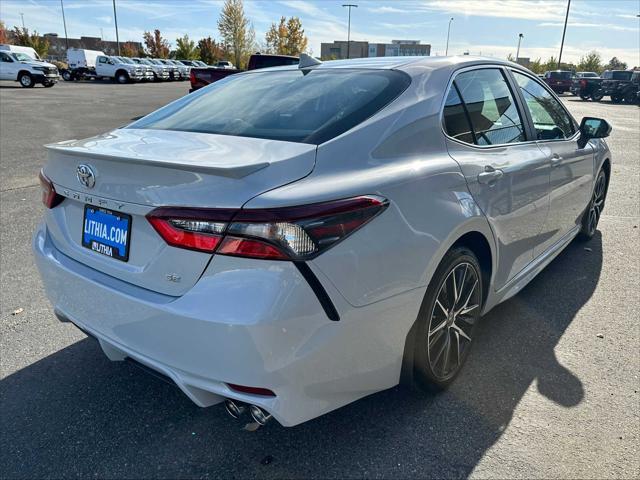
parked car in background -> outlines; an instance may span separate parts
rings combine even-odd
[[[143,76],[142,81],[154,81],[155,77],[154,72],[152,67],[143,63],[135,62],[132,58],[120,56],[116,56],[116,58],[127,64],[131,65],[135,65],[143,69]]]
[[[523,67],[489,57],[388,57],[319,62],[304,55],[300,65],[240,73],[218,85],[181,98],[131,124],[91,138],[47,145],[47,160],[40,175],[45,214],[33,237],[34,258],[56,316],[94,337],[110,360],[136,362],[172,381],[201,408],[225,401],[229,413],[236,418],[245,411],[262,425],[272,416],[284,426],[296,425],[399,383],[443,390],[453,382],[467,360],[482,315],[519,292],[577,237],[587,241],[595,236],[611,173],[611,154],[604,139],[612,129],[605,120],[588,117],[578,123],[545,84]]]
[[[9,80],[16,81],[23,87],[29,88],[34,86],[39,83],[46,87],[52,87],[59,81],[59,72],[55,65],[35,59],[25,53],[9,49],[2,49],[0,52],[0,80]]]
[[[190,67],[177,60],[173,59],[169,59],[168,61],[179,69],[180,77],[181,80],[185,80],[189,79],[189,77]]]
[[[97,57],[96,64],[96,76],[102,78],[108,78],[113,80],[120,84],[124,84],[130,82],[138,82],[145,79],[146,70],[142,65],[138,65],[134,63],[129,63],[122,60],[115,56],[101,55]]]
[[[602,95],[610,97],[612,102],[617,103],[624,101],[633,104],[636,100],[639,87],[640,72],[629,70],[613,70],[611,71],[605,71],[602,75]]]
[[[225,68],[211,67],[203,68],[192,68],[190,74],[190,80],[191,86],[190,93],[209,84],[233,74],[241,72],[241,70]],[[249,59],[247,70],[254,70],[262,68],[287,65],[296,65],[299,61],[299,57],[288,56],[282,55],[254,54]]]
[[[596,101],[599,101],[601,97],[599,92],[601,89],[601,84],[602,80],[596,72],[577,72],[573,78],[570,90],[574,95],[578,96],[583,100],[587,100],[591,98]]]
[[[167,66],[171,69],[170,72],[170,76],[171,80],[182,80],[182,76],[181,71],[179,66],[172,63],[170,60],[166,59],[153,59],[154,62],[158,62],[163,65]]]
[[[557,93],[560,94],[570,90],[572,83],[573,73],[572,71],[556,70],[554,71],[549,71],[545,72],[544,77],[545,82]]]
[[[135,63],[149,67],[152,71],[154,81],[165,81],[170,79],[171,68],[167,66],[160,64],[155,63],[149,59],[145,58],[134,57],[132,59]]]
[[[62,70],[61,74],[63,79],[66,81],[70,81],[83,79],[96,78],[96,68],[97,58],[100,56],[105,56],[105,52],[86,49],[71,48],[67,50],[67,61],[68,69]]]
[[[214,68],[231,69],[235,69],[235,67],[232,62],[228,61],[218,61],[214,66],[216,67]]]

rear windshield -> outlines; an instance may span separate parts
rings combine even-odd
[[[352,128],[380,110],[406,89],[410,82],[408,75],[397,71],[385,70],[312,70],[305,73],[300,70],[288,70],[250,73],[230,76],[183,98],[131,124],[128,128],[144,128],[218,134],[316,144],[325,142]]]
[[[602,78],[606,79],[621,80],[630,80],[632,75],[632,71],[605,71],[603,74]]]
[[[556,71],[552,71],[554,72],[549,72],[549,78],[556,79],[571,79],[572,77],[572,72],[568,71],[562,71],[560,72]]]

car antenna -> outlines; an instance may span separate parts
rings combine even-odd
[[[312,67],[315,67],[322,64],[323,62],[304,53],[301,53],[300,56],[298,67],[301,70],[308,69]],[[306,74],[307,72],[303,72]]]

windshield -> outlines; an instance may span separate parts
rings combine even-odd
[[[549,78],[556,79],[571,79],[572,75],[572,72],[568,71],[552,71],[554,72],[549,72]]]
[[[137,63],[132,60],[132,59],[125,57],[117,57],[122,63],[130,64],[134,64]]]
[[[411,80],[405,73],[389,70],[315,70],[304,72],[298,69],[235,75],[214,83],[194,94],[189,95],[131,124],[128,128],[146,128],[240,136],[316,144],[325,142],[352,128],[380,110],[406,89]]]
[[[34,58],[30,57],[30,56],[23,53],[12,53],[13,57],[19,61],[34,61]]]
[[[630,79],[632,75],[632,71],[605,71],[602,76],[604,79],[623,80],[628,80]]]

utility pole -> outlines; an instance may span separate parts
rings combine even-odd
[[[448,54],[448,48],[449,44],[450,32],[451,24],[454,19],[455,18],[451,17],[448,24],[447,36],[446,45],[445,56],[449,55]]]
[[[68,41],[68,37],[66,23],[65,15],[64,11],[63,0],[60,0],[62,12],[64,29],[65,35],[65,37],[66,49],[68,53],[69,46]]]
[[[564,26],[561,44],[559,57],[558,60],[558,64],[557,68],[560,69],[561,67],[561,61],[563,48],[565,37],[568,19],[571,1],[572,0],[568,0]]]
[[[117,51],[119,57],[120,55],[120,47],[118,31],[117,17],[116,10],[116,5],[115,0],[113,0],[114,19],[116,35]]]
[[[25,14],[21,12],[19,13],[21,17],[22,26],[23,30],[25,30],[24,15]]]
[[[353,7],[357,8],[359,6],[356,4],[343,4],[342,7],[347,7],[348,9],[348,29],[347,50],[347,59],[351,58],[350,57],[350,30],[351,12],[351,8]]]
[[[521,43],[521,41],[524,35],[521,33],[520,32],[519,37],[517,49],[516,59],[516,63],[518,62],[520,49]]]

